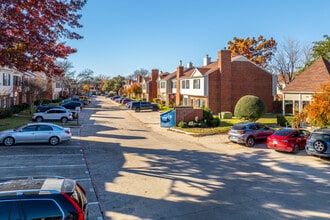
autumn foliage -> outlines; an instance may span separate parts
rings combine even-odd
[[[55,61],[58,58],[64,58],[77,51],[66,44],[63,39],[78,39],[83,38],[72,29],[83,27],[78,23],[81,17],[78,13],[86,3],[87,0],[4,0],[0,0],[1,4],[0,19],[0,65],[16,69],[20,71],[43,71],[49,74],[53,74],[57,73],[61,70],[56,66]]]
[[[330,125],[330,82],[328,82],[328,83],[321,86],[321,93],[314,93],[312,101],[309,105],[305,106],[305,107],[302,113],[303,118],[307,119],[311,125],[313,125],[323,127]]]
[[[264,37],[260,35],[257,39],[255,37],[249,38],[249,37],[245,39],[241,38],[234,37],[232,41],[228,41],[228,49],[232,51],[231,52],[233,57],[242,55],[256,64],[262,67],[266,67],[268,62],[270,61],[276,49],[277,43],[272,37],[268,40],[264,38]]]

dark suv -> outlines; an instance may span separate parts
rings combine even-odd
[[[71,219],[82,220],[87,219],[87,205],[86,192],[76,181],[60,177],[17,177],[11,178],[0,179],[0,219],[55,219],[53,220],[62,219]]]
[[[233,142],[241,144],[245,144],[246,146],[250,147],[254,146],[256,140],[266,140],[268,136],[269,136],[275,132],[275,130],[268,127],[267,126],[257,122],[243,122],[233,125],[232,128],[229,130],[228,135],[228,139]]]
[[[134,111],[139,112],[142,110],[147,110],[158,111],[159,109],[158,105],[156,104],[145,101],[140,101],[138,102],[132,102],[130,106],[131,111],[132,110],[136,110]]]
[[[308,138],[307,141],[305,148],[306,152],[310,155],[314,155],[324,157],[330,157],[330,130],[329,128],[325,128],[323,129],[318,129],[313,131]]]

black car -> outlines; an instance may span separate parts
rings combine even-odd
[[[16,177],[12,178],[8,178],[0,179],[0,219],[72,219],[83,220],[87,218],[88,212],[88,206],[85,189],[74,180],[61,177]]]
[[[65,102],[60,105],[64,107],[66,107],[64,108],[75,110],[78,106],[81,110],[83,106],[84,105],[80,102],[74,101],[67,101],[69,102]]]
[[[142,110],[147,110],[158,111],[159,109],[158,105],[150,102],[144,101],[141,101],[137,102],[133,102],[129,105],[129,109],[134,110],[137,112],[140,112]]]
[[[37,107],[36,112],[44,112],[50,109],[57,108],[64,109],[66,108],[62,106],[48,105],[41,105]]]

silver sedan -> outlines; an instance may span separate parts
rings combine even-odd
[[[50,123],[44,123],[30,123],[19,127],[15,129],[6,130],[0,132],[0,141],[3,145],[8,146],[12,146],[13,144],[24,143],[48,143],[52,145],[56,145],[62,142],[71,140],[72,134],[70,128],[66,128]]]

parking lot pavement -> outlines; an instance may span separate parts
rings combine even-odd
[[[84,188],[87,194],[89,210],[89,219],[102,219],[97,198],[96,197],[90,176],[87,167],[82,149],[80,145],[80,141],[74,136],[72,141],[62,143],[56,146],[52,146],[43,144],[25,144],[15,145],[10,147],[0,146],[0,177],[27,176],[60,176],[77,180]]]

